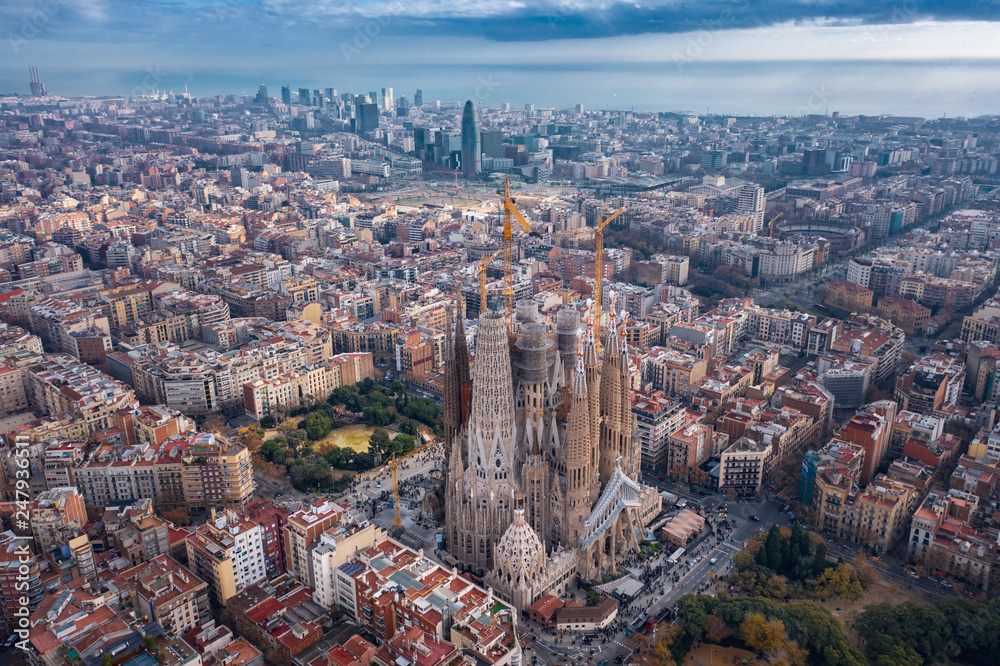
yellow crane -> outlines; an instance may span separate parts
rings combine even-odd
[[[600,216],[594,232],[596,243],[594,297],[592,318],[593,335],[596,349],[599,355],[601,350],[600,334],[601,330],[601,320],[603,289],[603,230],[614,219],[624,212],[625,208],[621,207],[607,219],[603,219],[603,211]]]
[[[516,201],[510,195],[509,179],[505,179],[505,184],[503,189],[497,192],[502,195],[503,231],[504,267],[505,279],[505,286],[503,291],[507,316],[512,319],[514,294],[513,285],[513,229],[512,220],[515,220],[525,233],[540,237],[533,229],[516,207]]]
[[[400,501],[399,494],[397,468],[398,464],[395,451],[390,458],[388,463],[391,471],[393,506],[394,517],[393,524],[397,534],[402,530],[402,523],[399,503]]]
[[[769,239],[773,237],[774,225],[775,221],[779,219],[784,213],[784,211],[781,211],[774,217],[770,220]]]
[[[489,256],[484,255],[481,261],[481,266],[475,271],[480,280],[480,293],[481,297],[479,314],[481,314],[487,310],[487,288],[486,271],[489,265],[505,248],[501,247],[495,252]]]

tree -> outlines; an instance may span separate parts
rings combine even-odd
[[[391,384],[391,389],[396,396],[401,396],[405,394],[406,390],[405,386],[402,381],[398,380],[393,380]]]
[[[369,438],[369,450],[372,454],[379,455],[385,455],[390,439],[388,432],[380,428],[375,428]]]
[[[760,654],[764,654],[776,651],[783,647],[786,640],[784,623],[778,619],[768,620],[758,613],[752,613],[747,615],[741,624],[739,635],[741,640],[751,649]]]
[[[711,643],[720,644],[733,635],[733,632],[722,618],[714,614],[709,614],[704,629],[706,640]]]
[[[415,437],[419,435],[419,426],[417,422],[413,420],[409,419],[404,421],[400,424],[399,428],[402,433],[410,435]]]
[[[330,419],[325,412],[319,410],[311,413],[299,423],[299,427],[300,431],[304,431],[306,437],[312,441],[318,441],[323,439],[330,433],[331,429]]]
[[[283,450],[279,443],[276,440],[272,439],[263,444],[260,450],[260,455],[270,462],[274,462],[279,455],[283,454]]]
[[[191,516],[189,508],[186,506],[179,506],[172,509],[162,511],[161,516],[166,520],[179,527],[188,526],[191,524]]]
[[[780,532],[780,528],[774,523],[768,532],[764,545],[766,552],[768,562],[767,566],[774,571],[781,571],[783,566],[782,553],[782,536]]]
[[[851,601],[857,601],[864,597],[864,590],[855,570],[851,565],[845,563],[825,570],[817,580],[817,595],[823,599],[835,597]]]
[[[601,600],[601,596],[596,590],[592,589],[587,592],[586,601],[587,606],[597,606]]]
[[[395,415],[384,408],[384,407],[372,405],[364,408],[362,412],[362,419],[367,423],[371,425],[380,426],[390,425],[395,419]]]
[[[266,415],[260,419],[260,426],[267,429],[274,428],[275,424],[275,418],[270,415]]]

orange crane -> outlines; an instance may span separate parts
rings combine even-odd
[[[614,219],[624,212],[625,208],[621,207],[607,219],[603,219],[603,211],[600,216],[594,232],[596,243],[594,298],[592,317],[593,334],[596,349],[599,355],[601,350],[600,334],[601,330],[601,320],[603,289],[603,230]]]
[[[502,252],[506,249],[502,247],[488,257],[484,255],[481,261],[481,266],[476,270],[476,274],[479,276],[481,297],[480,306],[480,315],[487,310],[487,288],[486,271],[490,263]]]
[[[515,205],[516,201],[510,195],[509,179],[505,179],[505,184],[503,189],[497,192],[503,196],[501,204],[503,216],[503,239],[505,286],[503,291],[507,316],[512,320],[514,295],[513,284],[513,231],[512,220],[516,220],[524,232],[530,235],[540,237],[541,235],[534,231]]]
[[[784,211],[781,211],[774,217],[770,220],[769,227],[770,225],[769,232],[769,239],[773,238],[774,225],[775,221],[781,217],[784,213]]]

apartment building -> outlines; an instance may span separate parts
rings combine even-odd
[[[87,525],[87,515],[83,497],[75,487],[57,487],[37,495],[31,505],[30,524],[35,543],[37,553],[42,554],[48,553],[57,546],[66,544],[72,539],[80,535]]]
[[[188,564],[196,574],[207,582],[211,599],[224,607],[230,598],[266,577],[262,530],[255,521],[242,519],[236,512],[229,509],[218,513],[213,508],[211,519],[195,530],[186,540]]]
[[[730,497],[754,497],[767,481],[773,460],[773,450],[771,444],[752,440],[746,437],[741,437],[723,451],[720,457],[719,480],[719,491]]]
[[[996,557],[997,544],[980,533],[972,524],[979,511],[980,499],[977,495],[956,490],[950,490],[946,493],[939,491],[931,492],[913,515],[907,545],[907,556],[912,560],[923,564],[937,573],[952,576],[986,591],[990,585]]]
[[[824,286],[824,302],[829,305],[850,312],[864,311],[872,307],[873,292],[860,284],[849,280],[831,282]]]
[[[341,521],[347,508],[322,499],[290,515],[283,529],[284,535],[285,561],[288,573],[311,587],[315,587],[311,550],[325,531]]]
[[[311,551],[311,565],[314,583],[313,600],[323,608],[330,609],[337,605],[336,593],[337,587],[337,572],[340,567],[356,557],[362,552],[385,540],[387,533],[382,529],[366,521],[361,524],[351,524],[337,523],[323,532]]]
[[[691,355],[661,347],[655,347],[649,351],[648,357],[643,365],[644,378],[652,382],[653,388],[661,391],[668,396],[691,396],[697,389],[698,383],[704,378],[707,368],[706,361]]]
[[[956,405],[965,381],[965,367],[952,357],[945,353],[935,353],[920,358],[896,381],[895,398],[902,409],[923,414],[931,414]]]
[[[131,599],[137,612],[160,624],[167,632],[179,636],[196,629],[211,617],[208,584],[168,555],[163,553],[149,561],[118,573],[113,579],[124,600]]]
[[[31,408],[50,415],[70,412],[82,425],[87,435],[99,429],[113,427],[113,414],[122,409],[129,409],[139,406],[132,388],[69,355],[54,354],[40,357],[21,369],[26,395]]]
[[[920,493],[913,486],[881,477],[873,479],[863,490],[855,490],[848,497],[842,512],[837,537],[865,547],[876,553],[887,553],[907,535],[911,517]]]
[[[668,436],[680,428],[683,423],[686,410],[680,401],[669,398],[661,391],[655,391],[651,393],[633,392],[632,411],[636,419],[636,434],[641,450],[641,463],[643,467],[654,471],[667,469]]]
[[[923,333],[931,316],[931,310],[911,300],[893,297],[884,297],[879,301],[876,311],[879,316],[891,322],[910,335],[919,335]]]

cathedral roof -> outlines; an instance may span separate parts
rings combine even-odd
[[[529,580],[542,568],[544,557],[544,551],[543,546],[537,534],[525,518],[523,508],[515,511],[514,519],[501,538],[497,547],[497,565],[500,570],[514,579],[523,578]]]

